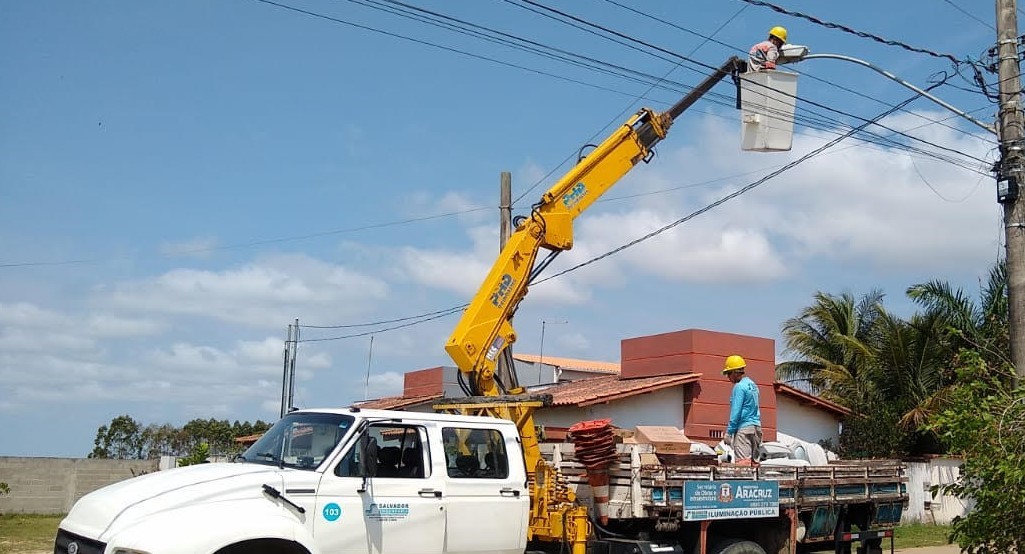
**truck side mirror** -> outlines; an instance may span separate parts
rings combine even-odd
[[[361,493],[366,491],[368,479],[375,476],[377,471],[379,447],[376,438],[371,437],[366,433],[361,436],[359,448],[359,457],[360,473],[363,478],[362,484],[357,491]]]

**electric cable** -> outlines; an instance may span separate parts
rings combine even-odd
[[[973,14],[964,9],[955,3],[951,0],[942,0],[946,3],[951,6],[964,15],[973,20],[983,25],[992,30],[995,30],[995,28],[992,24],[985,21],[979,18]]]
[[[847,26],[822,20],[813,16],[790,10],[762,0],[739,0],[749,4],[770,9],[778,13],[789,16],[804,19],[820,26],[838,30],[863,38],[870,39],[885,45],[899,47],[912,52],[926,54],[934,57],[947,59],[956,64],[972,62],[959,59],[950,54],[935,52],[927,49],[915,47],[899,41],[887,39],[873,34],[860,31]]]
[[[719,69],[706,63],[688,58],[664,48],[630,36],[615,30],[532,0],[504,0],[506,2],[543,15],[560,20],[537,10],[549,11],[567,20],[566,24],[598,36],[604,36],[586,27],[597,29],[619,38],[645,46],[645,47],[706,68],[713,71]],[[874,124],[880,127],[896,133],[912,140],[919,141],[939,149],[963,156],[970,157],[954,149],[943,147],[920,138],[905,134],[881,124],[876,121]],[[864,118],[802,98],[789,94],[785,95],[836,113],[865,122],[869,121]],[[612,41],[651,55],[656,55],[632,45],[626,44],[616,39],[604,37]],[[525,4],[538,8],[536,9],[520,5]],[[973,158],[978,162],[984,162],[984,160]]]
[[[698,209],[685,216],[625,244],[578,264],[539,280],[540,271],[532,270],[529,280],[531,285],[539,284],[585,267],[641,243],[715,208],[755,188],[810,159],[819,155],[844,140],[854,135],[859,129],[855,128],[840,136],[805,154],[796,160],[783,165],[760,178],[721,198]],[[380,332],[407,327],[449,315],[464,309],[468,304],[426,313],[435,316],[391,328],[378,330]],[[876,116],[873,120],[886,117],[917,99],[917,95],[902,102],[896,106]],[[303,342],[338,340],[365,336],[369,333],[364,333],[318,339],[304,339]],[[874,122],[871,120],[861,126],[868,126]],[[420,316],[414,316],[400,320],[413,319]],[[329,328],[337,328],[345,326],[332,326]],[[326,325],[319,328],[328,328]]]
[[[600,255],[549,276],[536,282],[538,284],[566,274],[601,260],[646,241],[717,207],[753,189],[800,164],[818,155],[847,138],[853,135],[858,129],[853,129],[843,136],[838,137],[807,153],[795,160],[753,182],[748,184],[733,192],[685,216],[640,237]],[[897,109],[890,109],[873,119],[885,117],[893,113]],[[917,94],[898,105],[902,106],[907,104],[918,98]],[[872,125],[871,121],[862,126]]]
[[[411,316],[387,320],[383,320],[371,322],[354,324],[330,325],[314,325],[304,324],[300,325],[301,328],[314,329],[332,329],[353,328],[377,326],[423,318],[435,315],[442,314],[455,310],[465,309],[469,304],[462,304],[464,305],[451,307],[444,309]]]
[[[409,327],[445,317],[455,314],[463,310],[466,306],[466,304],[435,312],[436,315],[389,327],[345,335],[329,337],[303,339],[296,342],[302,343],[331,341],[362,337],[385,332]]]
[[[748,53],[740,48],[720,41],[716,41],[692,30],[667,20],[618,2],[614,0],[603,0],[606,2],[612,4],[632,13],[660,23],[669,27],[701,37],[707,41],[712,40],[718,44],[731,49],[744,56]],[[866,99],[883,105],[888,108],[893,106],[876,97],[819,77],[805,71],[792,70],[808,78]],[[970,132],[957,127],[940,123],[944,126],[962,133],[970,134]],[[908,111],[919,118],[929,119],[916,112]],[[750,5],[745,3],[744,8]]]

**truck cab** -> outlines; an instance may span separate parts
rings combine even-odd
[[[224,554],[417,553],[523,552],[526,546],[529,499],[526,474],[516,424],[499,418],[352,409],[300,410],[288,414],[232,463],[203,464],[148,474],[100,489],[80,499],[61,523],[54,550],[56,554],[158,554],[197,553]]]

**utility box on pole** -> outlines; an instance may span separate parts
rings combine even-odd
[[[744,73],[740,75],[741,84],[742,150],[763,152],[782,151],[789,151],[792,146],[793,129],[798,75],[794,73],[776,70],[767,70]]]

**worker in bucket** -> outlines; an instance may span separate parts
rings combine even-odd
[[[733,385],[730,401],[730,413],[727,429],[726,441],[734,450],[735,463],[739,465],[757,465],[757,458],[762,442],[762,435],[758,388],[754,381],[745,375],[746,363],[740,355],[731,355],[726,360],[723,373]]]
[[[787,41],[787,31],[784,27],[778,26],[774,26],[769,32],[767,39],[754,45],[749,52],[748,67],[748,71],[774,70],[780,54],[780,50]]]

